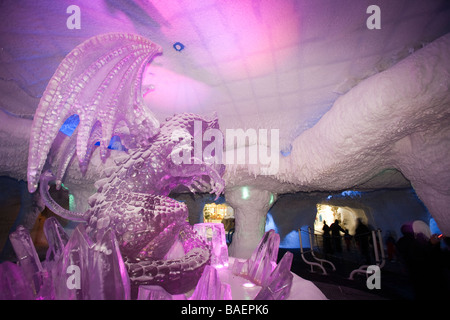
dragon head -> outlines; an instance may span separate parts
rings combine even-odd
[[[217,197],[221,194],[224,188],[224,181],[222,177],[225,171],[225,166],[222,159],[223,149],[223,135],[219,128],[218,120],[215,115],[210,119],[194,114],[182,113],[184,114],[177,114],[167,119],[165,123],[161,126],[161,134],[163,138],[164,146],[167,150],[167,169],[166,174],[162,179],[166,188],[172,190],[180,185],[187,187],[193,192],[206,192],[215,193]]]

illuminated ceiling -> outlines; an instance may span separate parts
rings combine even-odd
[[[57,65],[70,50],[89,37],[106,32],[134,32],[145,36],[163,47],[163,55],[156,58],[147,71],[144,87],[155,89],[144,96],[148,104],[161,120],[174,112],[189,112],[208,114],[217,111],[222,128],[280,128],[281,149],[286,149],[298,135],[315,124],[330,108],[336,99],[363,79],[388,68],[423,45],[450,31],[450,9],[447,1],[376,1],[381,10],[381,30],[369,30],[365,23],[370,16],[366,11],[373,1],[287,1],[144,1],[126,2],[114,0],[100,1],[77,1],[81,18],[80,29],[68,30],[66,23],[70,15],[66,10],[74,1],[3,1],[0,13],[0,78],[1,108],[20,115],[32,116],[40,96]]]
[[[450,78],[450,3],[445,0],[385,0],[377,1],[355,0],[320,0],[158,1],[60,1],[46,0],[34,1],[4,0],[0,5],[0,108],[16,116],[0,115],[2,152],[0,156],[0,173],[21,179],[25,176],[30,122],[46,85],[64,56],[80,43],[93,36],[109,32],[129,32],[141,34],[163,47],[163,54],[155,58],[148,68],[143,82],[146,103],[161,121],[173,113],[190,112],[206,115],[217,112],[221,129],[279,129],[280,173],[271,177],[261,176],[261,169],[227,167],[226,182],[229,187],[250,185],[276,193],[295,191],[340,190],[356,187],[374,188],[408,186],[409,182],[443,228],[450,234],[450,216],[446,213],[450,198],[450,111]],[[368,29],[366,22],[372,16],[366,10],[375,3],[380,9],[380,29]],[[69,29],[66,24],[72,13],[66,9],[75,3],[80,9],[80,29]],[[66,178],[75,180],[80,191],[84,193],[88,182],[80,182],[73,168]],[[92,166],[93,175],[85,177],[95,182],[103,165],[95,162]]]

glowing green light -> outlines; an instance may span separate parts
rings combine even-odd
[[[250,195],[249,188],[245,186],[246,187],[242,187],[241,192],[242,190],[242,199],[244,199],[244,200],[249,198]]]
[[[69,194],[69,210],[71,211],[75,211],[76,207],[74,196],[71,194]]]
[[[269,205],[270,204],[271,205],[274,201],[274,194],[271,194],[270,199]]]

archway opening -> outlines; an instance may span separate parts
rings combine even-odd
[[[345,206],[336,206],[325,204],[317,204],[317,213],[315,218],[314,227],[314,234],[319,235],[323,235],[323,228],[325,223],[329,226],[338,219],[340,225],[342,229],[347,230],[350,235],[354,235],[357,224],[357,220],[360,219],[363,223],[367,225],[369,221],[367,215],[363,209],[358,209]],[[344,233],[340,234],[344,236]]]

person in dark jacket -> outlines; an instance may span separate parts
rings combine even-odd
[[[334,223],[330,225],[332,239],[333,239],[334,248],[336,252],[342,252],[341,237],[340,231],[341,232],[345,232],[343,228],[339,225],[339,221],[337,218]]]
[[[371,264],[370,253],[369,249],[370,237],[370,230],[368,226],[364,224],[360,218],[358,218],[357,221],[357,226],[355,230],[355,235],[354,237],[357,244],[360,250],[360,252],[364,259],[366,264]]]

